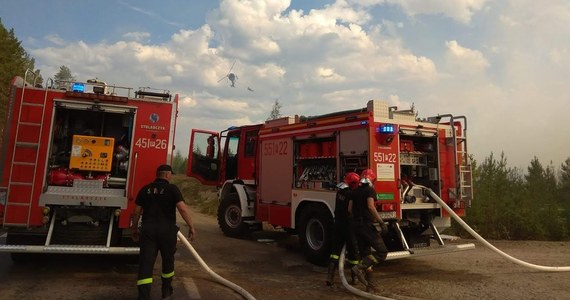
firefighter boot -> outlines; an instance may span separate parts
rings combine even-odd
[[[332,286],[334,282],[334,275],[336,271],[337,267],[337,262],[332,261],[330,262],[329,262],[327,274],[326,285],[328,286]]]
[[[162,299],[170,299],[170,297],[173,293],[172,282],[172,278],[162,278],[162,290],[161,288],[162,294]]]
[[[365,274],[365,278],[368,283],[366,286],[366,292],[373,293],[377,291],[377,287],[373,279],[373,271],[372,267],[371,267],[367,269]]]
[[[366,280],[364,272],[365,272],[365,268],[362,268],[360,264],[358,265],[356,265],[351,268],[351,274],[352,274],[362,283],[366,286],[368,285],[368,282]]]
[[[358,264],[351,268],[357,279],[366,286],[368,286],[368,282],[366,279],[366,270],[372,267],[374,263],[374,258],[370,255],[366,257]]]
[[[150,300],[151,298],[151,285],[150,283],[148,284],[137,285],[138,293],[138,300]]]
[[[349,284],[351,285],[355,285],[356,283],[356,274],[354,270],[352,268],[357,265],[351,264],[351,270],[350,268],[351,274],[351,278]]]

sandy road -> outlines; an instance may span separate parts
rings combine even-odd
[[[514,264],[476,243],[476,250],[439,255],[405,259],[387,262],[377,268],[375,274],[380,287],[379,294],[397,299],[570,299],[570,272],[560,273],[538,272]],[[300,251],[297,239],[282,232],[257,232],[244,239],[226,238],[221,232],[214,217],[193,213],[197,230],[197,240],[192,244],[209,266],[220,275],[242,287],[258,299],[359,299],[343,289],[337,276],[337,286],[331,288],[324,285],[326,269],[307,262]],[[118,257],[72,256],[43,257],[39,260],[13,265],[8,254],[0,254],[0,299],[136,299],[135,279],[137,266]],[[175,284],[175,299],[244,299],[231,289],[214,282],[201,268],[195,259],[180,245],[177,257]],[[495,241],[495,245],[510,254],[532,263],[554,266],[570,266],[570,242],[521,242]],[[158,299],[159,271],[156,267],[154,291]]]
[[[570,299],[570,272],[540,272],[520,266],[506,260],[494,252],[473,240],[461,240],[452,243],[476,243],[476,250],[439,255],[410,258],[387,262],[377,268],[376,277],[380,286],[380,295],[400,299]],[[341,286],[337,277],[337,287],[331,288],[324,286],[325,268],[312,265],[304,260],[295,237],[291,237],[281,232],[256,232],[249,239],[241,240],[223,237],[212,217],[197,215],[197,220],[203,227],[194,246],[212,268],[221,275],[237,283],[259,299],[316,299],[333,297],[335,299],[357,299]],[[491,241],[495,246],[518,258],[532,263],[553,266],[570,266],[570,242],[502,241]],[[275,240],[269,243],[261,243],[256,240]],[[210,237],[202,241],[204,233]]]

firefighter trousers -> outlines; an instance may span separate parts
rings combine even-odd
[[[139,299],[149,299],[150,295],[150,288],[153,281],[153,271],[158,252],[160,252],[162,261],[161,269],[162,289],[163,297],[167,296],[172,293],[172,288],[171,284],[174,273],[174,255],[176,251],[177,233],[179,229],[175,224],[161,223],[143,224],[140,234],[140,244],[139,267],[137,284],[139,293]]]
[[[355,234],[357,242],[360,255],[363,259],[368,256],[374,264],[376,264],[386,259],[388,252],[387,248],[384,242],[380,233],[373,224],[361,223],[355,223]],[[372,253],[371,249],[376,250]]]
[[[358,252],[357,244],[352,223],[350,220],[335,220],[332,243],[332,250],[330,256],[330,262],[338,262],[340,253],[342,249],[343,245],[346,245],[347,257],[349,263],[353,265],[359,263],[360,259]]]

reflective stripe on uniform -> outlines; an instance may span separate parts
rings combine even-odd
[[[331,254],[330,257],[331,259],[338,260],[339,258],[339,256],[334,254]]]
[[[174,270],[173,272],[171,272],[166,274],[162,273],[161,276],[163,278],[170,278],[174,276],[175,274]]]
[[[137,285],[141,285],[150,284],[154,281],[153,280],[152,278],[146,278],[144,279],[140,279],[137,281]]]
[[[374,264],[380,263],[379,262],[375,257],[374,255],[369,255],[368,257],[371,259]]]
[[[353,265],[357,265],[361,262],[358,260],[346,260],[350,263],[349,264]]]

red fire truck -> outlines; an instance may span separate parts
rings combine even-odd
[[[172,96],[168,91],[143,88],[136,91],[130,88],[109,85],[95,78],[86,82],[49,82],[51,87],[36,87],[33,83],[34,73],[26,72],[24,78],[17,77],[13,79],[10,86],[5,128],[2,142],[0,200],[1,225],[7,230],[6,245],[0,245],[1,252],[12,252],[14,258],[21,253],[73,253],[138,254],[138,247],[129,241],[131,218],[136,194],[143,185],[153,180],[157,165],[171,162],[178,100],[178,95]]]
[[[342,111],[314,117],[287,117],[255,125],[230,128],[220,133],[203,130],[192,130],[187,174],[206,184],[219,185],[218,221],[222,231],[229,236],[240,236],[264,222],[298,235],[302,248],[311,262],[323,263],[330,251],[336,185],[348,171],[358,172],[370,168],[378,174],[375,186],[378,200],[376,206],[380,214],[390,225],[390,232],[383,237],[390,251],[387,259],[392,259],[410,256],[471,249],[473,244],[445,245],[439,233],[451,226],[450,216],[423,190],[415,185],[426,186],[434,191],[460,215],[464,214],[472,199],[471,167],[467,151],[466,118],[449,114],[423,119],[417,118],[414,109],[400,110],[382,101],[368,101],[366,107],[348,111]],[[430,240],[435,240],[438,244],[430,244]]]

